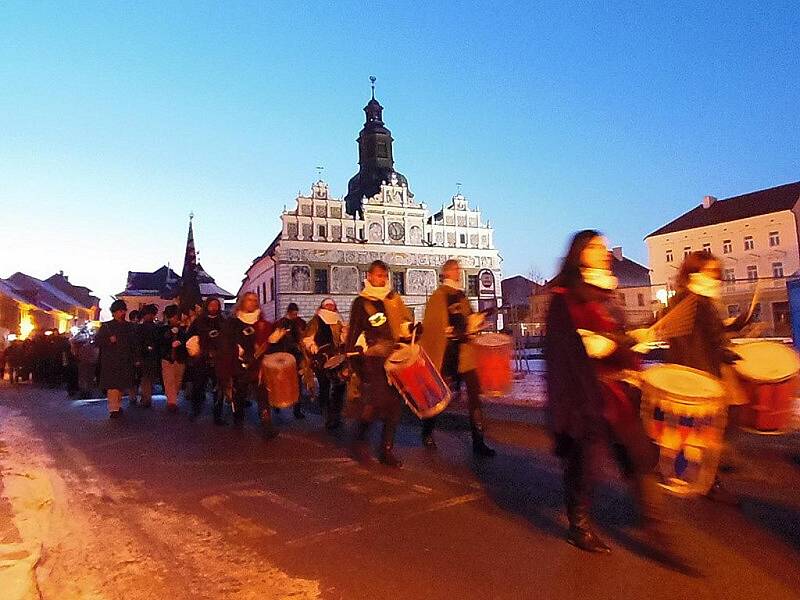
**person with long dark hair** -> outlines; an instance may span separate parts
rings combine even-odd
[[[670,309],[692,295],[696,301],[696,307],[693,326],[687,334],[669,339],[667,361],[704,371],[726,382],[725,368],[740,358],[730,347],[727,334],[741,330],[747,325],[752,315],[748,313],[742,313],[727,324],[720,315],[721,309],[722,275],[721,264],[718,258],[708,252],[696,251],[686,256],[678,272],[675,282],[676,294],[670,299]],[[738,499],[721,485],[718,475],[705,497],[725,504],[738,505]],[[726,384],[727,400],[730,406],[747,401],[741,393],[735,393],[735,387]]]
[[[192,413],[195,417],[202,412],[206,399],[208,384],[212,382],[213,392],[213,417],[215,425],[224,425],[223,412],[223,393],[230,376],[230,369],[226,368],[224,353],[224,336],[226,329],[226,318],[223,314],[221,301],[215,297],[210,297],[205,300],[201,313],[190,324],[188,334],[191,341],[189,345],[190,353],[189,368],[192,385]]]
[[[606,553],[611,550],[594,531],[589,516],[596,461],[600,455],[600,446],[609,444],[625,476],[632,481],[642,516],[655,542],[664,547],[667,538],[659,527],[661,494],[654,471],[658,455],[656,446],[647,438],[640,417],[636,390],[622,381],[623,369],[639,369],[639,360],[629,345],[612,307],[617,281],[610,270],[611,257],[604,239],[596,230],[584,230],[574,236],[559,274],[551,283],[552,298],[546,322],[544,349],[547,371],[548,410],[549,424],[554,437],[556,455],[561,458],[564,471],[565,500],[569,524],[568,542],[586,551]]]

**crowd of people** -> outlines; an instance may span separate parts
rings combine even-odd
[[[436,366],[454,387],[466,383],[474,453],[486,457],[495,453],[484,441],[482,411],[475,367],[467,348],[470,337],[480,331],[480,323],[468,331],[472,310],[461,286],[461,266],[453,259],[443,266],[444,283],[429,302],[425,331],[389,284],[388,266],[379,260],[369,266],[363,291],[352,302],[349,323],[345,323],[333,298],[324,299],[309,322],[300,317],[297,304],[289,303],[285,315],[274,323],[264,317],[256,293],[244,293],[228,316],[219,300],[209,297],[202,306],[183,314],[176,305],[167,306],[158,323],[156,306],[146,306],[130,315],[124,302],[118,299],[111,306],[112,319],[102,324],[93,341],[99,351],[99,385],[106,393],[110,418],[121,417],[123,397],[145,408],[152,406],[153,386],[162,381],[168,411],[177,413],[180,390],[184,389],[192,419],[200,415],[210,401],[214,424],[241,424],[250,405],[256,404],[264,438],[276,436],[272,416],[276,409],[277,391],[271,391],[263,368],[274,354],[293,358],[291,376],[297,379],[296,398],[280,398],[280,406],[290,405],[295,419],[304,419],[302,400],[316,393],[327,430],[340,428],[344,411],[356,421],[354,453],[363,458],[368,454],[367,435],[373,421],[382,424],[380,461],[393,467],[402,464],[394,451],[394,435],[402,413],[403,398],[387,379],[385,362],[397,345],[417,336]],[[426,447],[435,448],[434,433],[435,419],[425,420],[422,435]]]
[[[123,398],[146,409],[151,406],[154,386],[162,382],[169,412],[177,412],[179,395],[184,389],[192,419],[204,412],[210,395],[213,423],[241,425],[248,407],[256,404],[264,438],[276,436],[272,418],[278,393],[264,372],[272,354],[292,357],[289,389],[298,397],[281,399],[280,406],[292,406],[295,419],[304,419],[301,398],[315,390],[327,430],[338,429],[345,414],[354,420],[353,454],[361,460],[369,460],[368,431],[375,421],[382,425],[379,461],[396,468],[402,464],[394,449],[395,433],[402,414],[403,397],[387,375],[387,360],[399,346],[416,338],[441,376],[455,389],[465,385],[474,455],[489,458],[496,452],[486,444],[476,345],[470,342],[484,328],[483,315],[474,312],[463,290],[461,265],[450,259],[442,267],[442,284],[428,299],[423,322],[416,322],[399,293],[390,289],[388,265],[378,260],[370,264],[363,289],[353,301],[347,323],[343,320],[333,299],[324,299],[308,323],[301,318],[296,303],[289,304],[285,316],[273,323],[265,318],[256,293],[244,293],[230,314],[225,314],[220,300],[212,298],[184,315],[175,304],[165,308],[159,322],[155,305],[129,315],[124,301],[116,300],[111,307],[112,316],[85,345],[73,343],[73,352],[64,337],[53,335],[26,342],[32,354],[47,346],[49,356],[74,357],[49,360],[36,377],[49,382],[56,367],[79,361],[81,348],[94,348],[99,352],[98,385],[106,393],[110,418],[120,418]],[[558,276],[549,284],[552,300],[547,319],[544,353],[546,359],[549,426],[554,439],[554,452],[562,460],[570,542],[585,551],[606,553],[610,549],[593,528],[589,514],[600,447],[608,446],[632,485],[646,529],[660,546],[669,546],[669,533],[664,525],[658,467],[659,450],[645,431],[640,414],[641,393],[630,374],[641,370],[641,359],[616,307],[616,280],[605,240],[596,230],[576,233]],[[699,308],[694,312],[692,325],[670,339],[669,361],[720,377],[723,366],[738,359],[728,347],[725,332],[745,326],[746,319],[723,323],[717,306],[721,288],[720,262],[707,252],[688,255],[677,277],[678,291],[669,309],[692,295]],[[421,420],[423,446],[435,450],[436,417]],[[25,373],[17,350],[5,354],[13,373]],[[730,501],[718,479],[708,495],[714,500]],[[589,343],[600,335],[604,343]]]

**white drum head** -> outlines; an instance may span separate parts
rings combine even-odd
[[[760,383],[777,383],[791,378],[800,371],[800,361],[796,352],[788,346],[776,342],[764,341],[759,341],[734,346],[734,351],[741,356],[742,360],[735,363],[734,367],[738,374],[749,380]]]
[[[662,391],[669,396],[678,396],[687,401],[705,402],[722,398],[724,394],[723,386],[716,378],[702,371],[679,365],[671,364],[664,364],[651,367],[643,371],[641,376],[645,384]]]
[[[404,365],[410,364],[416,361],[419,355],[420,349],[419,345],[413,344],[415,345],[404,345],[391,353],[387,359],[386,366],[387,369],[394,368],[398,368]]]
[[[263,365],[269,368],[276,369],[276,370],[285,369],[289,367],[296,367],[296,360],[294,356],[288,353],[280,352],[266,355],[263,360]]]

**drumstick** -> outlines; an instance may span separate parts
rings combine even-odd
[[[749,321],[752,316],[756,306],[760,298],[762,285],[762,281],[757,278],[752,299],[747,313],[746,320]]]
[[[647,331],[647,341],[661,341],[676,337],[686,335],[691,332],[694,326],[694,320],[696,312],[697,302],[697,297],[693,294],[683,299],[664,316],[651,326]]]

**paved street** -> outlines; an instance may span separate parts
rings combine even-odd
[[[215,428],[207,416],[192,424],[185,413],[168,415],[159,399],[154,409],[127,408],[121,421],[109,421],[103,401],[68,401],[62,391],[0,386],[0,462],[3,468],[0,520],[0,577],[38,588],[42,598],[343,598],[443,599],[448,598],[693,598],[800,598],[800,441],[797,437],[746,437],[739,441],[738,470],[726,476],[727,485],[743,499],[741,511],[700,500],[669,499],[681,558],[657,557],[638,536],[626,490],[612,469],[598,500],[597,517],[614,550],[610,556],[588,555],[566,544],[558,465],[548,452],[548,441],[533,407],[492,406],[490,440],[500,452],[494,460],[473,460],[463,418],[456,413],[445,420],[437,455],[424,450],[418,442],[418,426],[408,419],[401,429],[398,452],[406,462],[401,470],[355,463],[348,455],[349,430],[333,436],[320,432],[320,417],[313,412],[301,423],[284,414],[280,437],[266,444],[257,435],[254,411],[244,429]]]

